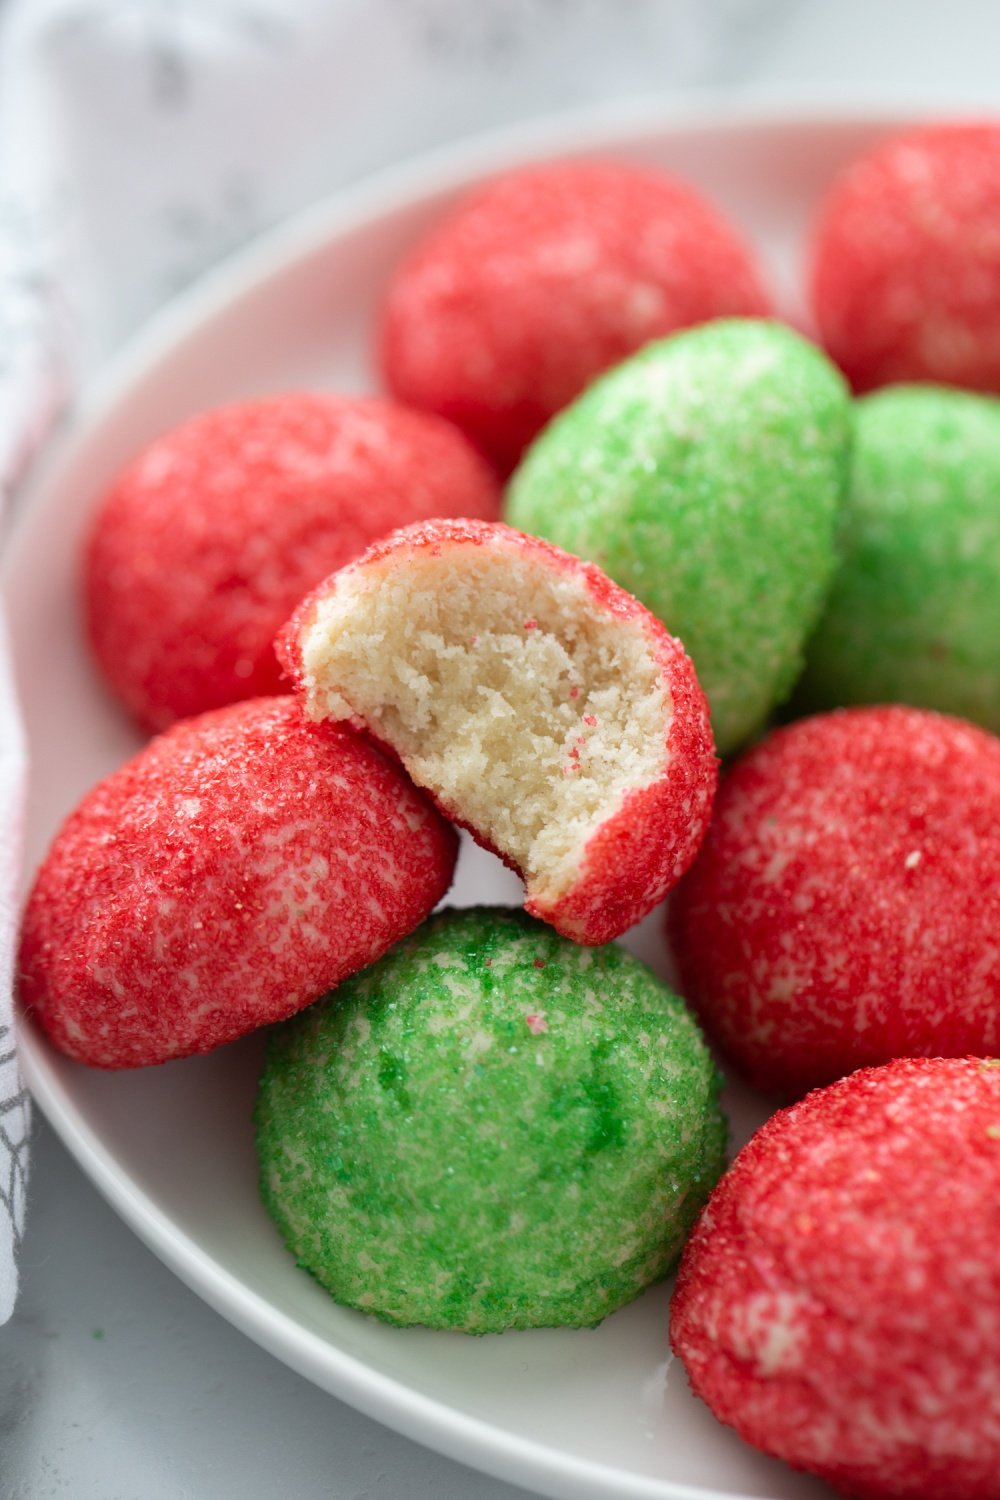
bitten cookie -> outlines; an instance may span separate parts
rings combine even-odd
[[[752,748],[724,777],[704,849],[674,898],[669,921],[684,993],[732,1063],[756,1086],[787,1098],[861,1067],[901,1056],[984,1054],[1000,1048],[1000,739],[962,721],[902,706],[849,710],[799,721]]]
[[[748,1442],[865,1500],[997,1500],[1000,1454],[1000,1059],[901,1060],[855,1074],[776,1115],[752,1138],[719,1184],[686,1246],[672,1303],[671,1338],[695,1392]]]
[[[808,643],[805,672],[794,699],[801,708],[823,709],[846,704],[897,701],[953,713],[1000,732],[1000,400],[932,386],[899,386],[878,392],[857,402],[854,452],[839,534],[841,558],[819,626]]]
[[[1000,123],[926,125],[886,140],[853,163],[833,183],[821,209],[815,231],[811,280],[813,308],[825,346],[859,391],[902,381],[932,381],[1000,394]]]
[[[428,233],[405,260],[388,287],[382,318],[381,359],[388,386],[400,400],[453,420],[506,474],[543,425],[601,372],[648,342],[683,327],[727,315],[766,315],[771,309],[752,250],[720,213],[689,186],[662,173],[612,160],[553,162],[513,172],[478,190]]]
[[[685,644],[709,701],[717,747],[726,755],[752,734],[790,690],[800,669],[805,641],[816,622],[835,566],[834,531],[847,471],[852,411],[843,379],[821,352],[787,328],[762,321],[721,321],[652,344],[599,380],[540,435],[511,480],[505,519],[596,563],[637,597]]]
[[[543,542],[497,524],[437,521],[399,531],[328,580],[305,602],[284,634],[279,653],[300,687],[309,717],[350,722],[392,748],[445,814],[498,854],[525,879],[527,909],[581,943],[608,942],[649,912],[688,868],[707,826],[717,776],[706,706],[690,662],[680,646],[644,608],[596,569]]]
[[[402,771],[365,740],[343,728],[310,725],[291,697],[239,704],[175,726],[90,792],[60,829],[35,881],[23,921],[18,962],[21,1000],[61,1049],[75,1059],[104,1068],[133,1067],[209,1050],[261,1025],[287,1017],[372,960],[423,920],[450,885],[456,854],[456,836]]]
[[[307,591],[395,527],[434,516],[497,517],[500,494],[487,466],[449,424],[384,401],[316,392],[276,396],[205,412],[156,440],[129,466],[104,499],[93,522],[84,568],[87,627],[97,661],[116,693],[142,726],[153,730],[227,703],[284,690],[272,641]]]
[[[671,1268],[695,1216],[723,1167],[726,1127],[716,1099],[720,1081],[695,1024],[680,1002],[644,966],[617,946],[584,950],[519,912],[476,909],[441,913],[333,997],[278,1030],[272,1038],[255,1110],[263,1198],[295,1258],[340,1301],[391,1322],[483,1333],[511,1328],[594,1325]]]

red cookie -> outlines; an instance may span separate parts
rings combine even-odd
[[[859,391],[894,382],[929,381],[1000,393],[1000,123],[929,125],[892,138],[859,159],[836,179],[825,200],[816,226],[811,280],[814,311],[825,346]]]
[[[749,1443],[866,1500],[997,1500],[1000,1480],[1000,1060],[901,1060],[853,1075],[776,1115],[755,1135],[717,1186],[685,1250],[671,1309],[671,1340],[696,1393]]]
[[[595,945],[611,940],[651,910],[687,869],[707,826],[716,782],[716,765],[705,700],[684,649],[648,611],[595,567],[501,524],[437,521],[399,531],[334,576],[306,601],[286,631],[278,652],[301,688],[310,718],[348,721],[389,746],[445,813],[522,875],[527,887],[526,908],[578,942]]]
[[[774,734],[738,761],[723,779],[712,826],[695,866],[673,899],[671,928],[683,989],[712,1036],[748,1080],[786,1098],[865,1066],[901,1056],[956,1056],[1000,1050],[1000,740],[969,724],[931,712],[896,706],[842,711],[801,721]]]
[[[615,161],[554,162],[513,172],[473,194],[420,242],[397,272],[387,292],[381,331],[381,361],[388,387],[403,401],[451,419],[505,472],[511,471],[528,441],[599,373],[651,340],[712,318],[734,315],[765,316],[771,311],[752,253],[723,217],[687,185],[661,173]]]
[[[122,475],[104,501],[94,523],[85,565],[86,611],[92,644],[107,679],[137,719],[150,730],[223,704],[283,690],[272,639],[308,591],[379,537],[401,525],[439,515],[493,518],[499,514],[499,492],[490,470],[449,424],[379,400],[302,392],[204,412],[156,441]]]
[[[264,1024],[288,1017],[376,958],[423,920],[450,885],[457,850],[455,835],[400,769],[366,740],[340,727],[309,725],[294,699],[278,698],[235,705],[175,726],[90,792],[61,828],[37,877],[24,918],[19,962],[21,999],[61,1049],[78,1060],[106,1068],[139,1066],[210,1050]]]

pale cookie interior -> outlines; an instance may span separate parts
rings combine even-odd
[[[510,548],[465,546],[359,570],[338,580],[336,591],[321,602],[301,641],[308,712],[314,720],[359,718],[398,753],[414,780],[518,866],[532,894],[547,904],[559,899],[578,877],[581,851],[596,829],[619,808],[626,791],[648,785],[664,773],[672,703],[641,624],[617,618],[597,604],[583,582]]]

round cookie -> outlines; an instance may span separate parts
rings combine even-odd
[[[106,1068],[133,1067],[209,1050],[264,1024],[287,1017],[375,958],[424,919],[450,885],[457,849],[455,835],[399,768],[369,743],[345,729],[308,724],[292,697],[238,704],[175,726],[92,790],[62,826],[36,878],[23,920],[18,966],[21,1002],[62,1050],[79,1061]]]
[[[444,813],[524,877],[527,909],[578,942],[595,945],[612,940],[651,911],[687,869],[708,826],[717,773],[706,705],[690,661],[659,621],[595,567],[498,523],[435,521],[396,532],[323,584],[302,604],[279,643],[279,655],[300,687],[309,717],[350,722],[389,746]]]
[[[584,950],[519,912],[476,909],[439,913],[370,969],[341,986],[338,994],[278,1030],[272,1038],[255,1112],[263,1198],[293,1255],[339,1300],[390,1322],[484,1333],[526,1327],[595,1324],[672,1268],[688,1229],[723,1167],[726,1125],[717,1103],[718,1077],[696,1026],[682,1005],[641,963],[616,946]]]
[[[818,350],[784,326],[750,320],[722,321],[652,344],[597,382],[540,436],[511,480],[505,519],[595,562],[644,603],[686,645],[709,701],[716,744],[724,755],[750,736],[790,690],[799,671],[805,639],[816,622],[834,565],[834,527],[847,469],[851,409],[844,381]]]
[[[895,382],[930,381],[1000,394],[1000,123],[929,124],[884,141],[842,171],[828,191],[815,227],[811,275],[812,304],[824,345],[860,391]]]
[[[855,1074],[771,1118],[742,1151],[713,1194],[685,1249],[671,1309],[671,1339],[695,1392],[747,1442],[864,1500],[996,1500],[1000,1453],[997,1392],[1000,1382],[1000,1060],[965,1059],[901,1060]]]
[[[727,1057],[755,1086],[787,1098],[860,1068],[902,1056],[957,1056],[1000,1051],[1000,740],[973,725],[922,710],[891,706],[847,710],[800,721],[753,747],[722,779],[713,822],[699,857],[674,897],[669,920],[684,993]]]
[[[952,713],[1000,730],[1000,400],[932,386],[900,386],[876,393],[857,402],[852,470],[840,528],[841,559],[819,626],[808,644],[805,673],[795,698],[801,709],[822,709],[844,704],[898,701]]]
[[[752,251],[720,213],[690,187],[662,173],[614,161],[580,160],[535,165],[506,175],[475,192],[423,238],[400,267],[387,290],[381,329],[381,360],[387,384],[400,400],[451,419],[507,474],[543,425],[599,374],[652,339],[718,316],[765,315],[771,310]]]
[[[92,525],[84,569],[87,628],[100,668],[119,697],[143,726],[155,731],[183,718],[235,701],[284,690],[272,642],[304,595],[330,573],[397,526],[439,515],[496,518],[500,496],[489,468],[449,424],[384,401],[314,392],[275,396],[204,412],[156,440],[121,475],[103,501]]]

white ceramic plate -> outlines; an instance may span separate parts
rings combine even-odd
[[[68,1063],[27,1024],[23,1033],[24,1067],[37,1100],[87,1173],[132,1227],[190,1286],[261,1345],[325,1388],[412,1437],[492,1473],[553,1496],[606,1500],[750,1497],[790,1500],[828,1492],[747,1449],[692,1397],[667,1345],[667,1287],[660,1286],[592,1331],[542,1331],[481,1338],[389,1328],[334,1304],[286,1253],[257,1200],[250,1114],[260,1049],[256,1038],[211,1056],[143,1072],[107,1075]],[[131,754],[139,742],[96,679],[81,640],[76,583],[80,534],[95,495],[142,444],[198,408],[248,395],[314,384],[341,390],[372,389],[369,334],[378,297],[401,253],[463,187],[489,172],[533,157],[601,150],[675,170],[714,196],[757,241],[792,307],[801,234],[820,192],[838,166],[898,121],[876,116],[752,115],[718,111],[698,120],[635,108],[535,126],[434,156],[313,210],[223,268],[147,328],[94,394],[30,495],[4,562],[15,662],[30,740],[32,771],[27,836],[29,870],[38,863],[59,821],[89,786]],[[518,902],[519,886],[491,857],[465,849],[454,898]],[[760,1103],[736,1095],[731,1110],[738,1142],[765,1115]],[[630,942],[656,967],[664,964],[656,923],[647,923]]]

